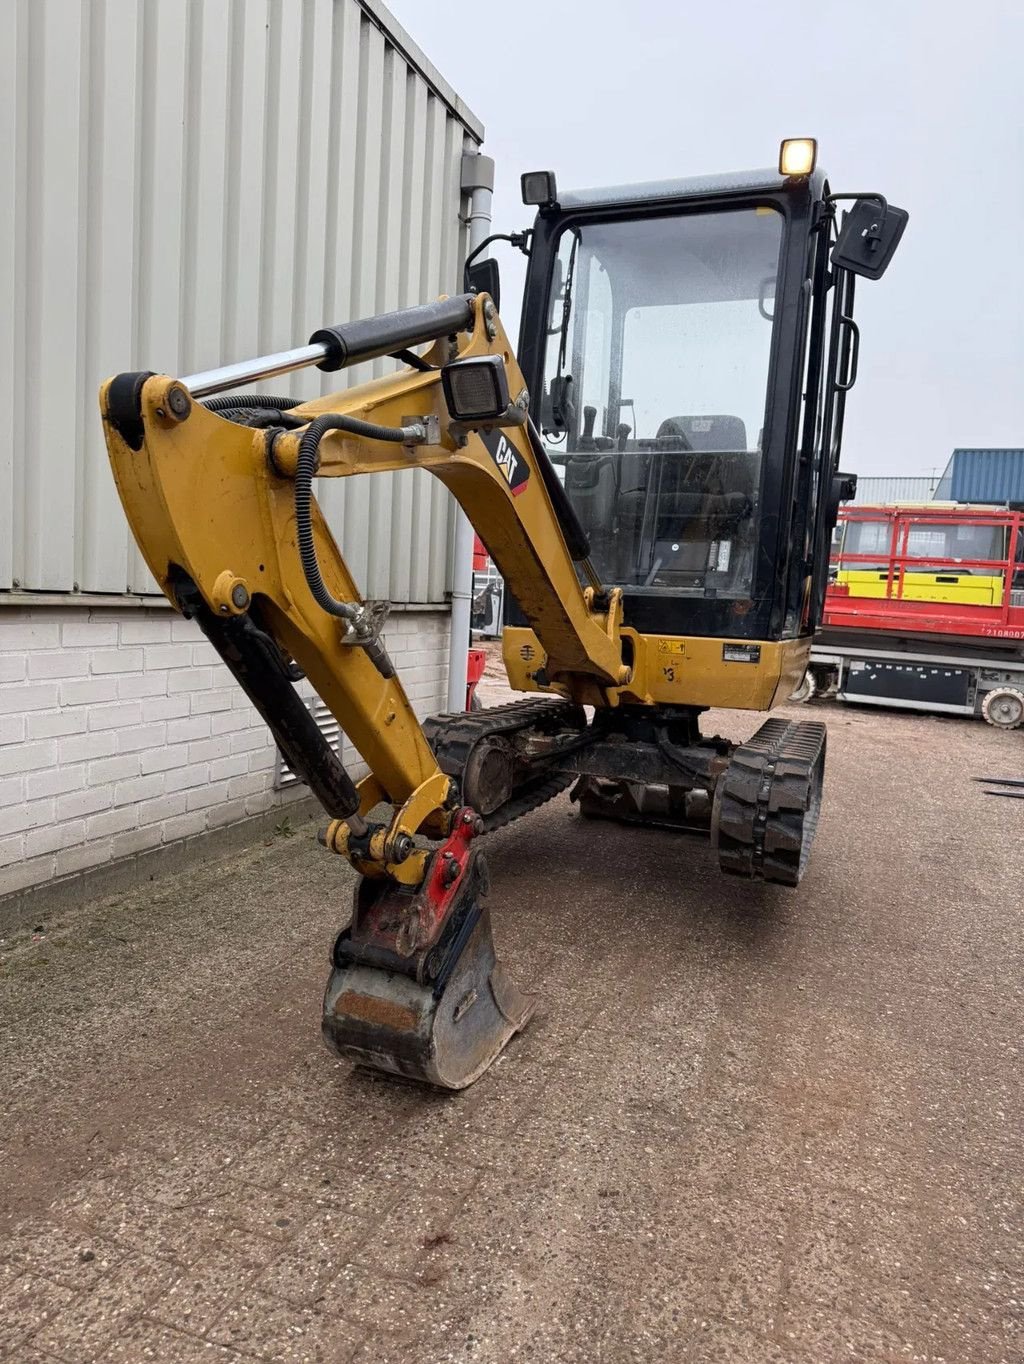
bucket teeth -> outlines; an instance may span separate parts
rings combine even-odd
[[[322,1028],[326,1044],[340,1056],[358,1064],[452,1090],[464,1089],[481,1075],[531,1017],[536,1000],[519,992],[496,959],[489,912],[481,903],[481,881],[487,882],[482,865],[466,876],[466,892],[451,914],[450,929],[422,963],[410,962],[405,970],[396,963],[371,962],[343,932],[335,947],[335,964],[324,996]]]

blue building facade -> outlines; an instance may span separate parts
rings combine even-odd
[[[956,448],[935,492],[935,499],[964,503],[1001,505],[1012,504],[1024,504],[1024,448]]]

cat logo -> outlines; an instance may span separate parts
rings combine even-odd
[[[529,467],[506,436],[499,431],[480,433],[483,442],[514,496],[525,490],[529,477]]]
[[[510,484],[515,469],[516,455],[514,450],[505,437],[501,436],[498,442],[498,446],[494,454],[495,462]]]

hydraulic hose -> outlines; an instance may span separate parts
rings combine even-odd
[[[230,409],[261,409],[288,410],[300,405],[303,400],[290,397],[278,397],[261,394],[227,394],[203,400],[202,405],[211,412],[219,412]]]
[[[423,429],[418,426],[399,428],[384,427],[341,414],[327,413],[314,419],[301,435],[295,475],[295,504],[297,539],[304,575],[314,599],[330,615],[351,621],[361,612],[361,604],[343,602],[334,598],[324,583],[316,555],[311,516],[311,497],[312,479],[318,466],[318,451],[321,440],[328,431],[341,430],[367,439],[402,444],[423,439]]]

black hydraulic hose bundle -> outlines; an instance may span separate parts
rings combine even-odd
[[[224,395],[201,403],[205,408],[234,423],[254,429],[266,429],[272,427],[296,428],[305,424],[303,419],[292,415],[291,410],[300,405],[303,400],[258,394]]]
[[[227,394],[203,400],[202,405],[208,410],[216,413],[234,409],[268,409],[285,411],[300,405],[303,400],[290,397],[281,397],[259,394]]]
[[[318,466],[318,449],[323,436],[330,430],[342,430],[364,438],[402,444],[409,442],[413,434],[409,429],[385,427],[342,414],[327,413],[312,420],[301,436],[295,479],[295,505],[298,545],[305,578],[315,600],[329,614],[347,620],[353,619],[358,614],[359,604],[338,601],[330,593],[324,583],[316,555],[311,518],[311,499],[312,479]],[[284,412],[300,405],[303,400],[259,394],[214,396],[203,403],[207,410],[217,413],[257,409]]]
[[[384,427],[342,414],[327,413],[314,419],[301,435],[295,477],[295,504],[297,539],[304,574],[313,597],[324,610],[333,616],[351,620],[359,611],[359,604],[339,601],[332,596],[323,580],[316,554],[311,517],[312,479],[317,470],[319,445],[324,435],[330,430],[341,430],[364,438],[401,444],[408,443],[412,433],[406,428]]]

